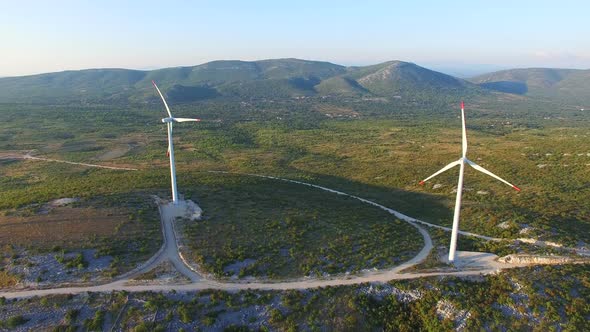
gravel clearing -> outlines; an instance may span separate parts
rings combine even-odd
[[[41,254],[31,254],[24,250],[20,250],[16,249],[18,258],[13,259],[5,268],[10,273],[19,276],[20,280],[16,287],[18,288],[55,286],[57,284],[67,284],[91,281],[101,281],[106,280],[101,273],[109,268],[113,258],[109,256],[95,257],[96,250],[90,249],[75,251],[65,252],[57,252]],[[67,263],[76,260],[80,255],[86,266],[75,266],[67,267]]]

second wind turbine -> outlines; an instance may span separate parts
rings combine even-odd
[[[154,81],[151,81],[160,96],[164,104],[169,117],[162,119],[162,122],[167,124],[168,142],[168,147],[167,154],[170,160],[170,166],[171,180],[172,192],[173,204],[178,204],[178,195],[176,181],[176,175],[174,155],[173,140],[172,135],[174,122],[200,122],[200,119],[186,118],[177,118],[173,117],[165,99],[158,87]]]
[[[473,162],[466,157],[467,151],[467,141],[464,108],[464,104],[462,100],[461,105],[462,133],[462,156],[459,160],[452,162],[424,180],[420,181],[420,185],[422,185],[427,181],[440,174],[458,165],[460,165],[459,175],[453,221],[450,246],[449,249],[449,262],[454,262],[456,249],[461,203],[463,185],[464,169],[466,163],[475,169],[496,179],[510,186],[520,192],[520,188],[510,183]]]

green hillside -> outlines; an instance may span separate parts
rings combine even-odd
[[[490,96],[494,92],[522,95],[542,100],[586,107],[590,106],[590,70],[536,68],[505,70],[474,77],[468,81],[428,69],[409,62],[393,61],[362,67],[347,67],[327,62],[292,59],[271,59],[255,61],[221,60],[190,67],[176,67],[147,71],[120,69],[94,69],[15,77],[0,78],[0,103],[69,104],[140,104],[157,101],[150,81],[155,80],[171,102],[183,103],[211,99],[236,99],[241,100],[264,99],[280,99],[301,97],[325,96],[351,98],[360,97],[374,97],[392,101],[397,99],[406,104],[420,101],[453,102],[460,98]]]
[[[538,98],[550,99],[571,104],[577,104],[584,105],[590,103],[590,70],[564,69],[540,68],[529,68],[525,69],[516,69],[500,71],[482,75],[475,77],[470,80],[484,88],[506,93],[525,95]]]
[[[350,68],[349,73],[350,77],[354,78],[360,85],[375,94],[384,96],[397,95],[409,95],[417,91],[422,91],[436,93],[465,93],[469,91],[477,90],[476,86],[466,81],[444,74],[421,67],[412,63],[397,61],[393,61],[371,66]]]
[[[101,100],[110,100],[117,99],[121,96],[127,96],[137,82],[145,77],[146,73],[141,71],[122,69],[89,69],[91,70],[69,71],[28,76],[0,78],[0,102],[26,102],[45,103],[78,102]]]
[[[350,77],[342,76],[337,76],[324,80],[314,87],[319,94],[328,95],[355,96],[366,94],[370,94],[370,92],[356,81]]]
[[[276,59],[256,61],[215,61],[192,67],[179,67],[145,71],[118,69],[98,69],[64,72],[0,79],[0,103],[80,104],[105,103],[143,103],[157,100],[150,82],[155,80],[172,102],[190,102],[215,98],[245,99],[268,98],[291,98],[305,96],[334,96],[353,97],[362,95],[389,99],[418,100],[443,100],[483,93],[482,89],[469,82],[406,62],[396,61],[365,67],[346,67],[326,62],[291,59]]]

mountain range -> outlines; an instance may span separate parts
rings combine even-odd
[[[519,69],[496,72],[465,80],[421,67],[409,62],[391,61],[375,65],[347,67],[327,62],[292,59],[273,59],[256,61],[215,61],[195,66],[167,68],[147,71],[122,69],[94,69],[71,71],[16,77],[0,78],[0,103],[144,103],[157,99],[150,82],[155,80],[172,102],[189,102],[219,98],[245,99],[260,98],[288,98],[308,96],[375,97],[390,99],[442,98],[449,97],[458,98],[470,95],[485,95],[493,92],[562,98],[573,97],[581,102],[588,99],[590,70],[550,69]]]

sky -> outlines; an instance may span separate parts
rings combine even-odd
[[[356,0],[230,1],[147,0],[141,1],[107,0],[47,1],[5,1],[0,2],[0,77],[89,68],[118,68],[149,69],[178,66],[190,66],[221,59],[254,60],[276,58],[297,58],[328,61],[344,65],[366,65],[392,60],[408,61],[434,69],[461,70],[531,67],[590,68],[590,0],[568,0],[554,1],[505,0],[387,1]]]

